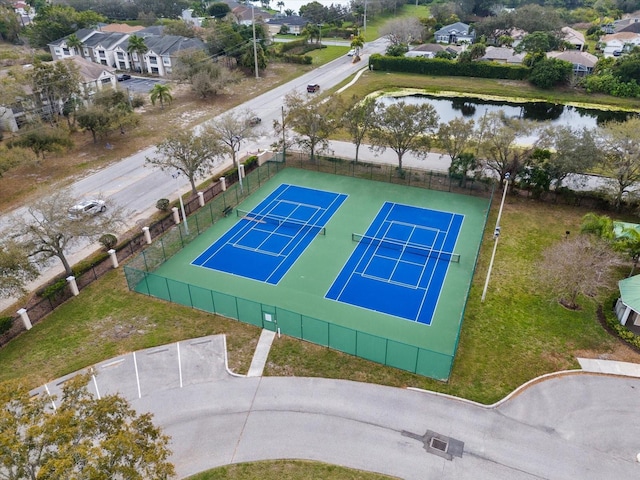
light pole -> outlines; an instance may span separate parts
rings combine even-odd
[[[510,177],[510,173],[505,173],[505,181],[502,199],[501,202],[494,232],[494,246],[488,270],[487,275],[482,294],[481,298],[481,302],[484,302],[492,270],[497,248],[501,228],[500,225],[500,221],[504,205]]]
[[[189,235],[189,230],[186,216],[182,196],[178,190],[179,202],[180,200],[181,211],[183,219],[185,232],[186,235]],[[181,173],[180,171],[177,171],[171,176],[177,180]]]
[[[239,161],[238,156],[240,149],[241,137],[237,135],[232,138],[233,142],[232,143],[232,147],[234,154],[234,163],[236,164],[239,181],[240,189],[242,194],[244,193],[243,189],[243,185],[242,174]]]
[[[255,75],[256,79],[259,79],[258,63],[257,54],[256,33],[255,28],[254,7],[253,4],[251,9],[252,13],[252,21],[253,41],[254,63],[255,71]]]

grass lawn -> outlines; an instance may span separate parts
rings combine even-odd
[[[365,37],[365,41],[370,42],[380,37],[379,30],[387,21],[399,18],[408,18],[412,17],[419,18],[425,18],[429,17],[429,7],[425,5],[413,5],[405,4],[398,8],[397,13],[387,13],[382,15],[378,15],[372,18],[368,18],[367,23],[366,32],[363,32]]]
[[[374,473],[361,471],[333,465],[316,462],[293,460],[278,460],[276,461],[266,461],[236,464],[217,468],[191,476],[187,480],[249,480],[253,479],[270,480],[310,480],[314,479],[333,480],[382,480],[396,478]]]
[[[313,65],[321,65],[327,63],[340,57],[345,55],[349,50],[349,46],[327,46],[326,48],[318,49],[310,51],[305,55],[311,56],[313,60]]]

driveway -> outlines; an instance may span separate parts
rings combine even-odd
[[[90,387],[95,393],[121,392],[138,412],[153,412],[155,421],[172,437],[173,461],[180,477],[225,464],[268,459],[294,458],[317,460],[409,479],[583,479],[630,479],[640,477],[640,464],[635,460],[640,447],[640,428],[636,407],[640,390],[640,379],[586,374],[568,374],[541,381],[501,404],[488,407],[441,394],[339,380],[285,377],[238,377],[226,371],[224,336],[210,336],[137,352],[100,363]],[[46,386],[55,394],[64,378]]]

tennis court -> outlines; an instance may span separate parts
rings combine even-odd
[[[447,273],[452,263],[459,264],[460,257],[454,251],[464,219],[464,215],[399,204],[386,201],[364,234],[352,233],[352,240],[359,242],[326,295],[326,298],[429,325],[433,317]]]
[[[293,185],[282,184],[258,205],[250,211],[236,210],[239,219],[235,225],[194,260],[191,264],[272,284],[278,283],[317,235],[324,235],[326,231],[325,226],[347,197],[347,195]]]

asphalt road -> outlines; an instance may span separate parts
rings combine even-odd
[[[390,475],[405,479],[508,480],[555,479],[639,479],[640,465],[635,458],[640,449],[640,424],[637,420],[637,405],[640,393],[640,379],[587,374],[566,374],[536,382],[507,400],[489,407],[440,394],[340,380],[286,377],[243,377],[231,375],[226,368],[224,336],[211,336],[145,350],[108,360],[95,367],[96,378],[88,385],[95,394],[120,392],[138,412],[152,412],[156,423],[171,437],[172,460],[180,477],[227,464],[268,459],[296,458],[316,460]],[[431,447],[431,437],[447,443],[446,453]],[[50,393],[58,393],[63,378],[49,383]]]

